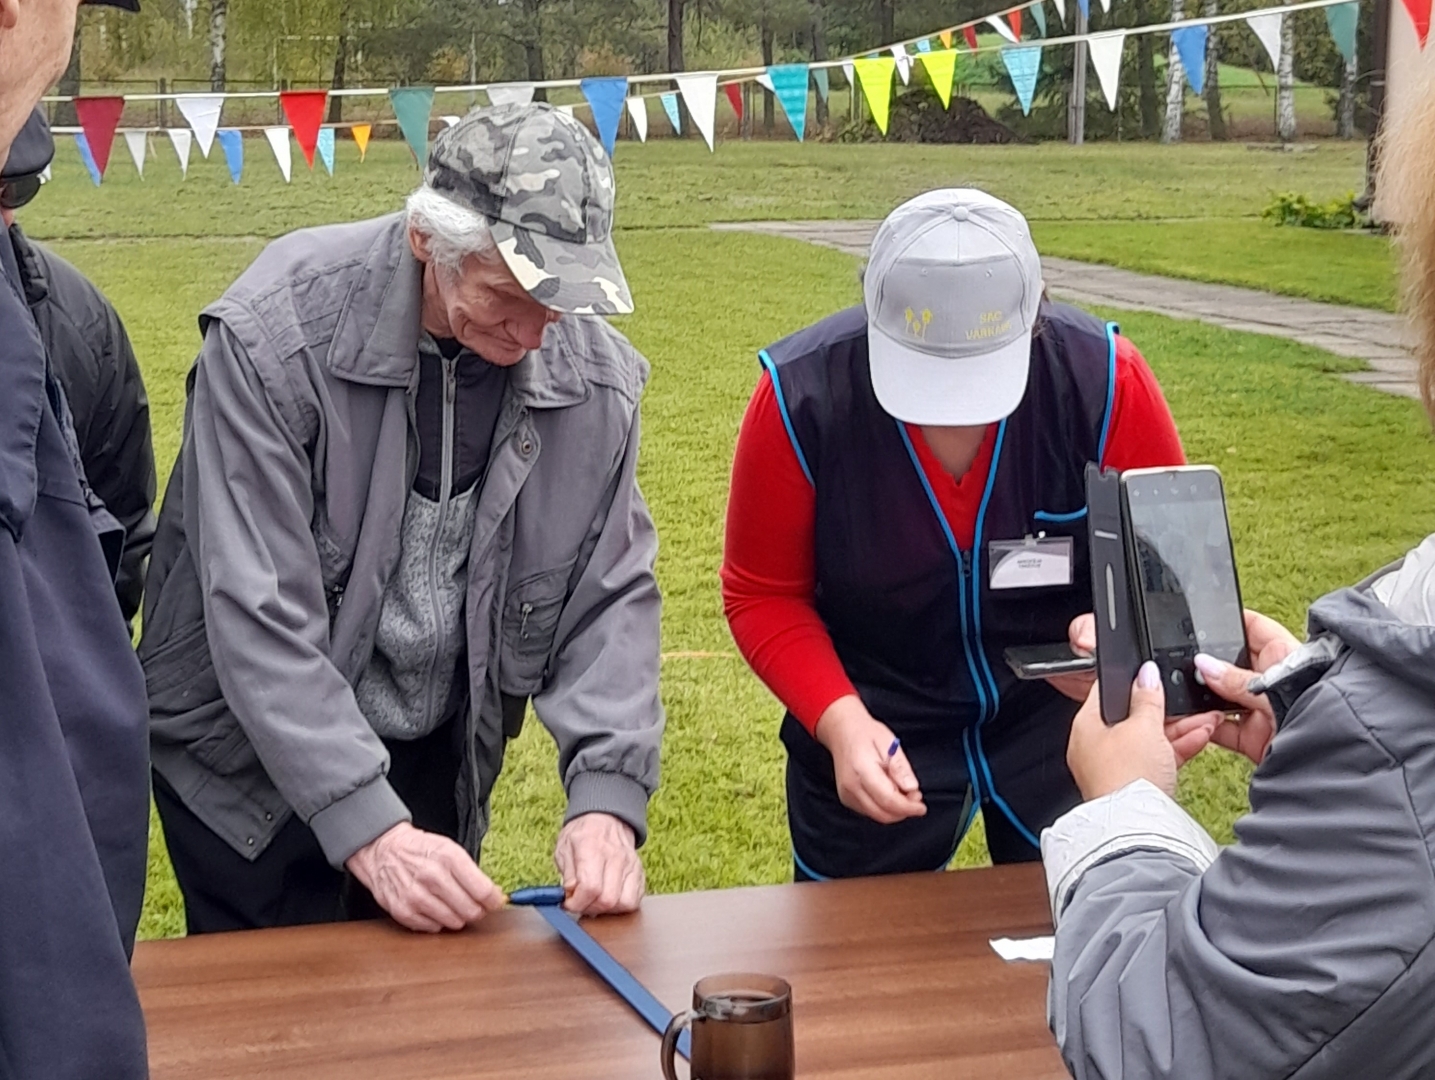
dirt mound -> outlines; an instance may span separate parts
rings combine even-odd
[[[939,100],[929,91],[903,94],[892,102],[888,137],[896,141],[922,143],[1001,144],[1026,142],[1024,137],[990,116],[974,99],[954,96],[948,109],[943,110]]]

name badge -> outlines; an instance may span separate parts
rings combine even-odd
[[[1023,540],[993,541],[989,543],[989,587],[994,590],[1065,586],[1073,583],[1073,541],[1071,537],[1029,538]]]

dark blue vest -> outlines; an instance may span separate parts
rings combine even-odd
[[[1070,801],[1070,779],[1064,768],[1064,741],[1076,707],[1044,683],[1018,682],[1002,658],[1008,646],[1065,641],[1070,620],[1092,609],[1085,520],[1084,467],[1104,454],[1114,390],[1116,328],[1071,307],[1043,301],[1033,342],[1027,391],[1019,408],[1000,425],[971,551],[957,548],[902,425],[881,409],[871,387],[864,311],[860,306],[843,311],[770,346],[760,356],[773,378],[788,433],[816,495],[816,605],[848,675],[871,713],[897,732],[925,790],[962,791],[970,781],[980,801],[996,804],[1028,840]],[[1073,539],[1073,582],[1069,586],[1014,590],[989,589],[989,542],[1045,535]],[[1033,766],[1029,755],[1007,755],[1052,776],[1003,777],[990,766],[988,745],[1035,713],[1052,715],[1048,741],[1061,761]],[[831,775],[831,757],[788,716],[783,737],[795,764]],[[1020,822],[1001,792],[1032,782],[1049,786],[1062,805],[1029,811],[1039,820]]]

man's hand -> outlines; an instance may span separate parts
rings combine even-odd
[[[434,933],[444,929],[460,930],[507,903],[503,892],[481,871],[461,846],[444,836],[420,830],[402,821],[356,852],[344,865],[370,892],[378,904],[401,925],[411,930]]]
[[[1247,688],[1253,678],[1283,660],[1299,647],[1299,642],[1283,626],[1256,612],[1247,610],[1245,614],[1246,633],[1255,671],[1250,671],[1203,654],[1196,657],[1196,665],[1207,687],[1219,696],[1240,707],[1243,714],[1239,720],[1224,719],[1211,735],[1211,741],[1231,751],[1243,754],[1256,764],[1263,762],[1277,725],[1267,696],[1250,694]]]
[[[1094,688],[1074,719],[1067,754],[1068,765],[1084,797],[1088,801],[1119,790],[1137,779],[1147,780],[1174,798],[1178,769],[1210,741],[1212,731],[1223,717],[1221,713],[1202,713],[1165,722],[1164,692],[1158,668],[1149,660],[1140,670],[1132,692],[1130,712],[1126,720],[1108,727],[1101,718],[1098,689]]]
[[[560,832],[554,857],[567,897],[563,906],[575,915],[597,915],[637,911],[645,893],[645,872],[636,851],[635,835],[631,827],[616,817],[603,813],[586,813],[568,822]]]
[[[1094,615],[1088,613],[1079,616],[1073,620],[1068,629],[1070,647],[1078,656],[1092,656],[1096,650],[1096,632]],[[1094,669],[1090,671],[1050,677],[1046,681],[1055,689],[1072,700],[1084,702],[1088,697],[1097,677]]]
[[[886,725],[873,718],[857,696],[848,695],[837,700],[823,712],[816,729],[816,738],[832,754],[839,798],[843,805],[880,823],[890,824],[912,817],[924,816],[926,811],[918,781],[901,747],[889,759],[889,751],[895,740],[893,733]]]

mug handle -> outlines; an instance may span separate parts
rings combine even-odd
[[[687,1028],[699,1016],[696,1012],[689,1010],[673,1015],[663,1035],[660,1051],[660,1062],[665,1080],[678,1080],[675,1068],[675,1058],[677,1041],[683,1029]]]

